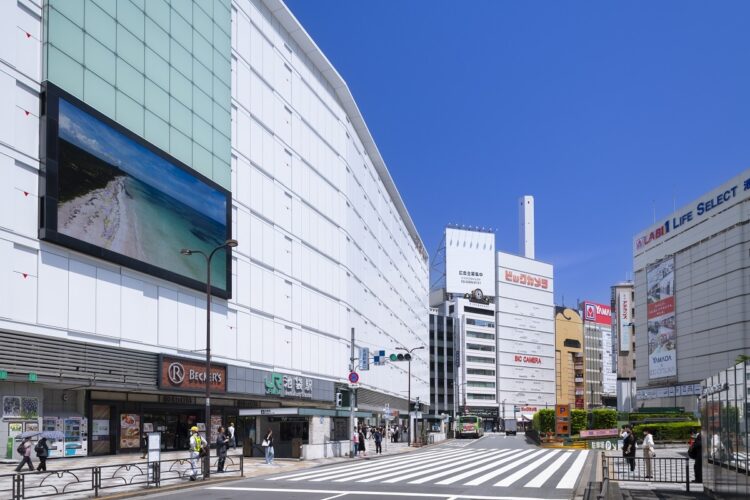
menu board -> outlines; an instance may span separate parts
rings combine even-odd
[[[120,414],[120,449],[136,449],[140,448],[140,416],[136,414]]]
[[[216,438],[217,440],[219,427],[223,426],[222,425],[222,415],[211,415],[211,438],[215,443]]]

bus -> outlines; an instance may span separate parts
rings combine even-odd
[[[482,418],[474,415],[463,415],[456,417],[455,423],[455,438],[460,439],[466,437],[471,437],[478,438],[484,435],[484,430]]]

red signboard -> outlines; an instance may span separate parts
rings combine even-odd
[[[509,270],[505,270],[504,275],[505,281],[508,282],[527,286],[535,288],[546,289],[549,287],[549,283],[548,279],[533,275],[524,273],[515,273]]]
[[[666,298],[657,302],[652,302],[647,305],[647,316],[649,319],[656,318],[670,314],[675,311],[675,300],[674,296],[670,296]]]
[[[162,356],[160,362],[160,368],[159,387],[163,389],[167,389],[191,391],[204,391],[206,386],[206,367],[204,361],[199,361],[166,356]],[[212,363],[210,380],[211,386],[211,390],[215,392],[226,392],[226,375],[227,369],[225,365],[215,364]]]
[[[536,356],[518,355],[514,355],[514,361],[518,363],[535,364],[542,364],[542,361],[540,357]]]
[[[588,322],[593,322],[605,325],[611,325],[612,320],[611,317],[611,306],[607,305],[590,302],[584,302],[584,320]]]

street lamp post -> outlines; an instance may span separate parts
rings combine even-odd
[[[409,417],[408,435],[408,446],[411,446],[413,433],[412,430],[411,407],[411,354],[415,351],[420,349],[424,349],[424,346],[419,346],[409,349],[402,347],[396,347],[397,350],[405,351],[408,355],[408,389],[407,396],[408,402],[407,409],[407,413]]]
[[[217,251],[227,248],[237,247],[238,243],[235,239],[230,239],[213,249],[208,255],[204,252],[200,250],[193,250],[185,248],[181,249],[180,253],[185,256],[190,256],[196,254],[202,255],[206,261],[207,276],[206,283],[206,358],[205,381],[205,411],[206,417],[207,465],[205,468],[204,479],[210,479],[210,473],[211,417],[210,409],[211,381],[211,360],[210,337],[211,303],[211,261]]]

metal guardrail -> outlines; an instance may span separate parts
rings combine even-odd
[[[189,459],[173,459],[156,462],[145,462],[77,468],[40,472],[21,472],[12,474],[0,475],[0,498],[14,500],[39,498],[77,493],[92,492],[97,498],[102,490],[127,487],[160,488],[162,483],[189,479],[193,470]],[[224,467],[224,474],[244,476],[244,456],[227,456]],[[211,466],[214,472],[218,465],[218,457],[213,457],[211,464],[206,458],[197,464],[196,477],[203,478],[207,466]]]
[[[654,457],[650,458],[636,457],[603,456],[602,471],[603,481],[627,481],[669,483],[684,483],[688,492],[690,491],[690,470],[689,459],[678,457]]]

